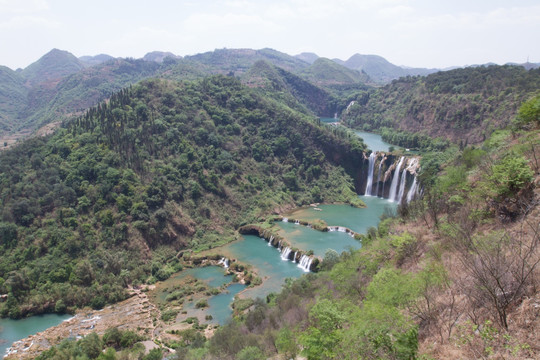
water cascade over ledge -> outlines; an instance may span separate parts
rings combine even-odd
[[[380,152],[372,152],[369,156],[364,158],[363,169],[362,174],[360,174],[360,183],[365,189],[364,195],[385,198],[393,202],[400,204],[412,201],[418,193],[418,183],[417,174],[420,166],[419,157],[413,157],[401,156],[398,158],[391,154],[387,154]]]
[[[365,195],[373,196],[372,191],[373,179],[375,162],[376,158],[376,153],[372,152],[369,157],[368,173],[367,182],[365,193]]]
[[[388,199],[391,201],[395,202],[396,201],[398,181],[399,181],[400,170],[402,165],[405,158],[401,157],[394,172],[394,176],[393,176],[390,188],[390,191]]]

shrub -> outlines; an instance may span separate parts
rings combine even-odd
[[[195,307],[199,309],[200,308],[204,308],[208,307],[208,303],[206,299],[202,299],[200,300],[196,303]]]

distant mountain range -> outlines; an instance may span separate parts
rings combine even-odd
[[[182,57],[169,52],[155,51],[146,54],[142,59],[116,58],[106,54],[77,57],[66,51],[54,49],[24,69],[13,70],[0,65],[0,140],[5,140],[4,135],[32,131],[48,123],[61,121],[67,117],[78,114],[119,90],[146,78],[156,77],[174,80],[196,79],[214,74],[233,75],[257,87],[277,86],[285,91],[282,96],[290,101],[296,101],[299,106],[318,115],[328,115],[341,110],[350,92],[384,84],[401,77],[418,75],[423,76],[439,71],[438,69],[406,68],[392,64],[380,56],[355,54],[347,60],[321,58],[313,53],[304,53],[293,56],[271,49],[223,49]],[[527,69],[540,67],[540,64],[520,64]],[[323,98],[326,103],[316,105]],[[266,76],[266,80],[261,82],[261,76]]]

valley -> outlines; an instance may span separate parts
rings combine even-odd
[[[181,58],[157,51],[140,60],[102,57],[80,59],[56,49],[20,72],[3,67],[0,85],[0,121],[3,146],[0,159],[0,313],[10,330],[36,320],[35,331],[21,331],[6,358],[52,359],[77,356],[102,359],[240,359],[249,349],[253,360],[265,358],[349,359],[366,358],[533,358],[538,352],[538,285],[540,270],[539,188],[540,126],[540,70],[508,65],[473,67],[443,71],[398,68],[379,57],[355,56],[345,62],[306,54],[294,57],[274,50],[223,49]],[[42,314],[56,327],[39,328]]]

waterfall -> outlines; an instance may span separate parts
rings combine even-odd
[[[346,112],[348,112],[351,106],[355,104],[355,101],[351,101],[348,105],[346,109]]]
[[[374,171],[374,168],[376,156],[374,152],[372,152],[369,157],[369,162],[368,171],[367,182],[366,186],[365,195],[371,196],[372,194],[372,187]]]
[[[406,179],[407,169],[404,169],[402,173],[399,190],[397,201],[400,205],[401,204],[403,197],[405,189],[406,183]]]
[[[294,224],[297,225],[301,224],[300,223],[299,220],[296,220]]]
[[[381,174],[382,166],[384,158],[381,158],[378,169],[377,184],[375,196],[379,196],[379,186],[381,179]],[[384,194],[381,194],[381,196],[382,198]],[[383,191],[384,193],[384,189],[383,187]]]
[[[407,203],[411,202],[416,194],[417,188],[417,177],[415,176],[412,184],[407,195]]]
[[[296,262],[296,259],[298,251],[295,251],[293,258],[293,260],[291,261]]]
[[[311,266],[312,260],[309,256],[303,255],[302,254],[298,267],[302,268],[305,272],[309,272]]]
[[[281,251],[281,239],[278,243],[278,246],[277,247],[278,251],[282,252]]]
[[[224,268],[228,268],[229,266],[229,260],[226,258],[224,257],[219,260],[218,265],[223,265]]]
[[[281,220],[284,222],[288,222],[288,218],[285,217]]]
[[[281,259],[287,261],[290,253],[291,253],[291,249],[288,247],[287,247],[282,251],[281,255]]]
[[[400,170],[404,160],[404,157],[401,157],[399,162],[398,163],[396,168],[394,174],[391,184],[389,195],[389,200],[394,202],[396,201],[397,189],[400,172]]]

